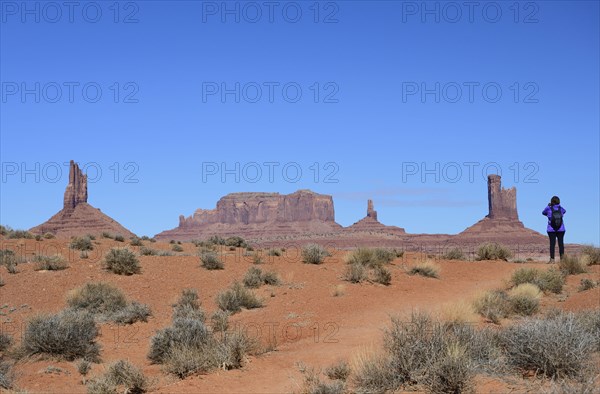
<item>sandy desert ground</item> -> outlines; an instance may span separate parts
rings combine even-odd
[[[163,372],[160,365],[153,365],[147,357],[151,339],[157,330],[170,325],[172,306],[184,288],[196,289],[207,316],[216,310],[215,295],[236,280],[240,280],[253,264],[242,248],[223,250],[221,255],[226,269],[210,271],[201,267],[197,247],[191,243],[182,243],[183,251],[171,256],[140,256],[141,274],[127,276],[117,275],[102,268],[102,255],[112,247],[124,247],[139,252],[139,247],[98,237],[87,259],[81,259],[78,251],[69,250],[69,240],[45,239],[41,241],[2,239],[2,249],[12,249],[30,259],[33,255],[61,253],[69,261],[69,268],[58,271],[35,271],[32,263],[18,264],[18,274],[9,274],[5,267],[0,267],[0,275],[5,284],[0,289],[2,332],[13,336],[17,348],[27,320],[38,313],[54,313],[66,308],[66,295],[73,289],[93,281],[108,281],[123,291],[129,299],[150,305],[152,315],[147,322],[137,322],[131,325],[101,324],[101,362],[92,366],[88,379],[101,375],[109,363],[124,358],[140,368],[153,382],[151,391],[162,393],[278,393],[302,391],[303,379],[298,363],[320,369],[343,359],[351,363],[358,356],[381,346],[383,329],[389,325],[391,316],[405,316],[415,310],[438,313],[453,304],[472,301],[482,291],[506,287],[512,273],[522,267],[549,268],[544,262],[517,263],[504,261],[452,261],[430,256],[441,269],[438,279],[407,274],[407,268],[428,257],[421,254],[408,252],[387,266],[393,277],[389,286],[368,282],[354,284],[342,279],[347,265],[344,261],[345,250],[334,250],[321,265],[303,264],[298,255],[264,256],[260,269],[277,272],[282,282],[279,286],[263,286],[253,291],[264,300],[264,307],[235,313],[230,320],[231,325],[242,329],[265,345],[274,348],[264,354],[249,356],[241,369],[218,370],[181,379]],[[86,388],[74,362],[36,356],[22,359],[15,363],[15,389],[33,393],[85,393]],[[600,281],[600,265],[589,266],[587,273],[569,276],[561,294],[544,294],[540,313],[551,308],[573,311],[600,309],[600,287],[584,291],[577,291],[582,278]],[[523,376],[517,372],[508,376],[475,376],[476,392],[537,392],[550,384],[544,379]],[[145,240],[145,245],[160,250],[171,250],[172,245],[166,242],[151,243]],[[473,323],[479,326],[495,326],[478,315]],[[512,324],[515,318],[502,320],[503,327]]]

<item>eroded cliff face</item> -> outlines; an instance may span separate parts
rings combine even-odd
[[[501,177],[497,175],[488,175],[488,194],[489,214],[486,216],[491,219],[506,219],[518,221],[518,216],[516,202],[516,188],[505,189],[501,187]]]
[[[87,175],[83,174],[78,165],[72,160],[70,161],[69,182],[65,191],[64,196],[63,209],[74,209],[79,203],[87,203],[88,194],[87,187]]]
[[[216,204],[216,208],[210,210],[198,209],[189,217],[179,216],[179,226],[175,229],[164,231],[155,236],[159,239],[188,239],[201,238],[212,235],[237,235],[249,237],[285,237],[291,234],[308,233],[333,233],[340,230],[341,226],[336,223],[332,196],[315,193],[309,190],[300,190],[290,194],[246,192],[229,194],[221,198]]]
[[[51,233],[58,237],[66,237],[89,234],[98,235],[104,232],[108,232],[114,234],[119,234],[128,237],[135,235],[116,221],[87,203],[88,196],[87,181],[87,176],[82,172],[77,164],[72,161],[70,162],[69,181],[64,194],[63,205],[63,209],[58,212],[47,221],[29,230],[35,234]]]
[[[288,195],[282,195],[278,193],[234,193],[226,195],[217,202],[216,209],[210,210],[199,209],[191,216],[186,218],[180,215],[180,226],[185,227],[201,226],[219,223],[223,224],[240,225],[276,223],[308,222],[315,221],[334,223],[334,209],[332,196],[319,194],[306,190],[301,190]]]

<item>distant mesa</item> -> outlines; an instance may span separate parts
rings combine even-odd
[[[543,235],[533,230],[526,228],[523,223],[519,220],[516,202],[516,188],[514,187],[507,189],[501,187],[501,177],[498,175],[488,175],[488,199],[489,213],[481,220],[457,235],[460,237],[477,238],[510,238],[523,242],[524,239],[533,238],[538,242]]]
[[[380,232],[385,233],[404,234],[406,233],[404,229],[399,227],[393,226],[387,226],[379,222],[377,218],[377,212],[374,208],[373,200],[369,199],[367,203],[367,213],[365,217],[344,230],[351,232],[361,231],[368,232]]]
[[[342,227],[335,222],[334,204],[331,196],[316,193],[309,190],[299,190],[290,194],[254,192],[232,193],[221,198],[216,205],[216,209],[198,209],[189,217],[179,216],[179,226],[171,230],[164,231],[156,235],[156,239],[187,239],[202,238],[214,235],[239,235],[249,238],[275,237],[280,235],[309,233],[316,234],[338,232]]]
[[[83,174],[78,165],[71,160],[69,174],[69,182],[65,191],[63,203],[63,209],[53,216],[46,222],[30,229],[31,233],[38,234],[51,233],[58,237],[69,237],[75,235],[89,234],[98,235],[105,231],[114,234],[119,234],[128,237],[133,236],[133,233],[111,218],[87,203],[88,195],[87,180],[87,176]]]

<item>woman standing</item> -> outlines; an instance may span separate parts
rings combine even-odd
[[[547,207],[543,210],[542,214],[548,218],[547,232],[549,237],[550,245],[550,259],[549,263],[554,263],[556,241],[558,238],[559,252],[560,257],[562,258],[564,254],[564,240],[565,228],[563,220],[563,216],[567,211],[561,206],[559,197],[553,196]]]

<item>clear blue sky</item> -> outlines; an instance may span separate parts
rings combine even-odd
[[[498,163],[506,187],[517,186],[519,216],[527,227],[543,232],[546,224],[540,213],[553,194],[560,196],[566,209],[567,241],[600,244],[599,123],[599,6],[597,1],[496,2],[479,2],[475,9],[453,2],[349,1],[327,2],[280,2],[272,6],[259,2],[223,2],[172,1],[82,2],[71,10],[61,2],[2,2],[0,52],[2,90],[0,151],[2,164],[0,223],[25,229],[45,221],[60,209],[68,172],[62,164],[73,158],[90,171],[89,202],[139,234],[152,234],[177,226],[179,214],[190,215],[196,208],[213,208],[221,196],[236,191],[273,191],[288,193],[303,188],[334,195],[337,222],[348,226],[365,215],[367,198],[373,198],[381,222],[400,226],[412,233],[458,233],[487,214],[486,181],[481,171],[497,172],[489,163]],[[222,182],[220,169],[209,163],[219,163],[234,171],[239,162],[239,183],[231,173]]]

